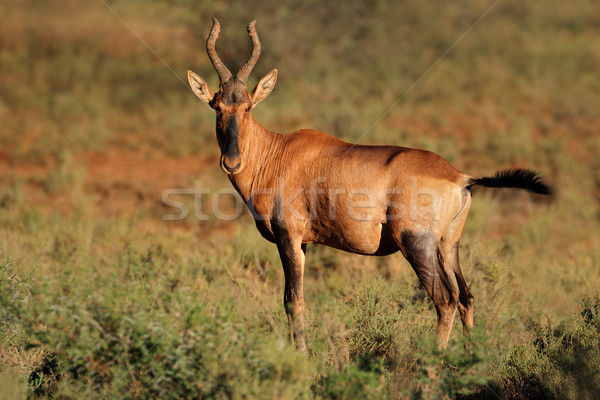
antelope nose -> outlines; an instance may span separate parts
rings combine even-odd
[[[231,167],[226,164],[225,163],[225,168],[226,168],[228,172],[232,173],[236,172],[239,168],[241,163],[239,161],[236,165],[232,166]]]
[[[239,157],[233,158],[235,159],[230,159],[226,157],[223,157],[221,163],[224,171],[229,174],[233,174],[240,169],[241,164],[241,160]]]

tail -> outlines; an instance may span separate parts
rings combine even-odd
[[[487,187],[509,188],[513,188],[525,190],[539,194],[548,195],[552,194],[552,188],[545,184],[543,180],[537,172],[523,168],[513,168],[499,171],[492,177],[476,178],[471,178],[469,181],[469,186],[476,185]]]

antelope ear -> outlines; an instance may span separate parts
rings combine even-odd
[[[251,96],[253,104],[255,105],[268,96],[271,92],[276,83],[278,71],[276,68],[260,80],[255,88],[252,92]]]
[[[207,84],[200,76],[189,70],[188,71],[188,80],[192,90],[196,95],[198,97],[203,101],[208,104],[213,100],[215,94],[214,93]]]

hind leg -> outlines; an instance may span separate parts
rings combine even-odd
[[[451,222],[446,229],[441,240],[439,245],[440,263],[453,285],[458,288],[459,296],[459,302],[458,307],[463,325],[463,331],[468,334],[473,326],[473,296],[470,291],[461,270],[459,262],[459,241],[469,208],[471,199],[470,193],[465,192],[464,203],[463,207],[457,216]]]
[[[439,242],[435,236],[429,233],[416,233],[404,232],[401,238],[401,250],[415,271],[420,281],[427,291],[434,303],[438,317],[437,335],[440,345],[445,346],[448,341],[458,303],[459,293],[457,282],[453,273],[448,275],[440,263]]]
[[[446,274],[457,288],[459,295],[458,309],[460,313],[464,333],[468,334],[473,326],[473,308],[474,298],[469,289],[461,270],[459,262],[459,243],[457,241],[452,244],[442,241],[439,246],[441,263],[444,269]]]

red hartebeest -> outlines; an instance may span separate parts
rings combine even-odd
[[[428,151],[392,146],[371,146],[350,144],[319,131],[306,129],[287,134],[278,134],[266,129],[252,117],[250,110],[271,93],[276,82],[277,70],[273,70],[260,80],[252,92],[246,90],[247,80],[260,54],[261,46],[253,21],[247,27],[253,46],[251,57],[234,76],[220,60],[214,47],[220,30],[219,22],[214,19],[207,41],[208,55],[220,78],[219,91],[215,94],[200,76],[188,70],[188,79],[194,93],[216,111],[216,137],[221,150],[220,165],[254,216],[257,228],[263,237],[277,245],[285,276],[284,304],[290,325],[291,339],[300,350],[305,348],[303,325],[303,278],[306,244],[316,243],[363,255],[386,255],[401,251],[411,265],[433,301],[438,315],[437,335],[442,346],[448,339],[457,307],[466,333],[473,325],[473,297],[460,270],[458,253],[459,241],[471,201],[471,186],[512,187],[547,195],[550,191],[536,173],[525,169],[504,170],[489,178],[475,178],[460,172],[438,155]]]

